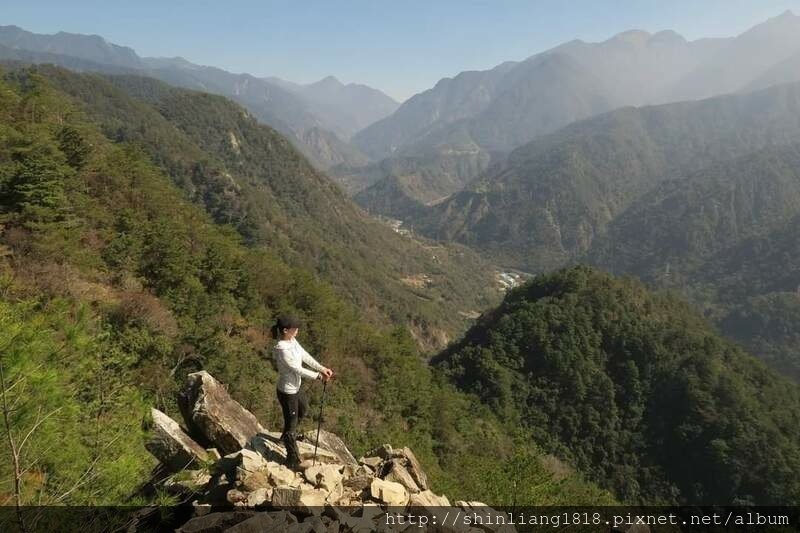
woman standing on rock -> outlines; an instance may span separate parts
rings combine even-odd
[[[298,319],[292,316],[283,315],[279,317],[272,329],[272,336],[278,340],[273,351],[279,374],[277,386],[277,396],[282,409],[284,422],[283,432],[281,438],[285,445],[287,457],[287,467],[296,468],[300,463],[299,452],[296,441],[297,436],[296,432],[299,420],[303,418],[308,410],[308,401],[300,387],[303,376],[310,379],[320,379],[327,382],[331,379],[334,373],[331,369],[323,366],[304,350],[295,337],[299,331],[300,323]],[[304,369],[303,364],[309,366],[314,370]]]

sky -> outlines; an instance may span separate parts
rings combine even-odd
[[[101,35],[113,43],[132,47],[140,56],[181,56],[193,62],[261,76],[274,76],[305,84],[332,74],[345,83],[362,83],[380,89],[399,101],[434,86],[439,79],[467,70],[484,70],[508,60],[520,60],[569,40],[602,41],[623,30],[638,29],[654,32],[670,28],[689,39],[735,35],[788,9],[800,15],[800,0],[317,0],[66,0],[0,0],[0,25],[15,25],[37,33],[69,32]]]

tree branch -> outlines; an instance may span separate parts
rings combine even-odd
[[[62,409],[62,407],[58,407],[40,419],[39,418],[41,414],[41,405],[37,414],[37,420],[33,427],[30,429],[22,441],[19,446],[19,450],[21,451],[26,443],[28,439],[35,431],[40,425],[50,417]]]

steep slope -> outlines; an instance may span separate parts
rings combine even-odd
[[[697,99],[741,90],[772,68],[782,63],[800,51],[800,16],[796,16],[789,10],[781,15],[768,20],[752,28],[729,42],[708,60],[689,73],[670,90],[673,100]]]
[[[155,501],[144,500],[137,490],[150,479],[154,463],[142,447],[142,420],[152,404],[167,412],[177,412],[174,396],[187,374],[203,369],[213,373],[237,401],[254,412],[267,427],[279,427],[280,410],[274,396],[276,373],[270,361],[271,340],[263,332],[277,314],[290,311],[303,317],[302,343],[321,360],[339,371],[340,379],[327,388],[325,426],[343,436],[357,455],[387,441],[413,447],[433,486],[457,497],[495,498],[505,504],[515,495],[511,483],[487,485],[486,480],[510,468],[521,469],[536,482],[537,490],[524,493],[528,503],[611,503],[609,496],[572,473],[558,478],[544,466],[541,451],[532,447],[522,450],[495,416],[433,374],[406,331],[375,327],[359,308],[344,300],[307,270],[284,263],[275,250],[246,248],[233,230],[217,224],[136,146],[107,138],[75,100],[53,89],[40,75],[25,71],[8,74],[0,83],[0,324],[3,334],[2,378],[3,399],[15,409],[4,425],[13,437],[31,435],[19,457],[23,471],[20,505],[124,506],[178,503],[164,494]],[[112,103],[113,88],[98,77],[60,73],[94,93],[97,102]],[[10,448],[0,445],[0,473],[5,481],[15,479]],[[12,506],[16,494],[4,480],[0,502]],[[472,460],[481,450],[498,459],[490,468]],[[157,122],[132,122],[133,127],[149,124],[163,133]],[[316,403],[319,391],[313,387],[307,391]],[[129,111],[145,105],[128,100]]]
[[[797,226],[800,213],[800,148],[796,145],[769,148],[707,168],[684,179],[667,181],[643,196],[609,225],[608,233],[594,242],[585,259],[613,272],[635,275],[653,285],[681,290],[727,336],[738,341],[777,370],[800,382],[800,353],[797,342],[800,337],[800,323],[792,319],[800,305],[795,292],[800,282],[793,258],[799,252]]]
[[[301,143],[298,147],[311,162],[318,168],[329,169],[336,166],[350,166],[361,167],[369,164],[369,159],[351,145],[343,141],[330,131],[316,127],[312,127],[303,131],[300,136]]]
[[[265,78],[268,82],[278,85],[302,97],[310,106],[316,115],[320,117],[342,139],[348,140],[358,131],[390,115],[398,108],[399,104],[384,93],[362,84],[349,83],[345,85],[332,75],[313,83],[305,85],[296,84],[275,78]]]
[[[383,180],[406,182],[405,189],[422,193],[411,192],[411,199],[424,204],[439,200],[457,191],[488,168],[491,160],[503,156],[503,152],[532,138],[568,123],[614,107],[593,77],[569,57],[554,54],[540,56],[515,66],[498,83],[497,95],[476,116],[458,120],[440,121],[429,129],[422,138],[409,140],[406,146],[399,147],[379,167],[385,169]],[[395,196],[390,193],[398,190],[390,184],[375,183],[372,190],[356,195],[356,200],[367,209],[386,215],[397,216],[406,211],[407,203],[403,194]],[[360,174],[373,175],[374,169],[366,168]],[[352,182],[355,172],[344,177]],[[369,127],[363,135],[373,133]],[[334,177],[341,174],[334,170]]]
[[[509,150],[543,133],[547,133],[574,121],[606,111],[616,106],[614,100],[608,97],[609,92],[592,73],[567,56],[555,53],[538,56],[518,65],[503,78],[503,89],[485,110],[469,121],[468,125],[455,127],[465,127],[479,145],[488,150]]]
[[[353,200],[371,212],[401,220],[407,220],[412,219],[424,210],[424,206],[416,197],[425,196],[431,192],[423,189],[426,184],[420,184],[418,180],[408,177],[389,176],[355,195]]]
[[[452,78],[445,78],[439,81],[434,88],[414,96],[405,102],[390,116],[357,133],[353,138],[353,143],[363,152],[374,159],[381,159],[390,155],[398,148],[416,140],[435,125],[451,122],[474,115],[484,109],[491,101],[498,89],[497,85],[505,74],[514,67],[515,63],[507,62],[487,71],[473,71],[463,72]]]
[[[800,382],[800,325],[800,296],[796,288],[783,291],[775,291],[748,298],[743,303],[727,307],[725,313],[717,321],[720,332],[727,337],[741,344],[751,353],[756,355],[771,368],[796,382]],[[795,274],[792,284],[800,287],[800,277]],[[728,280],[736,279],[736,273],[728,272]]]
[[[513,266],[534,271],[558,265],[588,249],[595,237],[605,232],[606,226],[640,195],[663,180],[683,176],[708,166],[767,146],[796,143],[800,138],[800,85],[785,85],[750,94],[720,97],[702,101],[620,110],[574,124],[515,150],[501,168],[488,173],[461,192],[431,209],[429,214],[412,223],[418,230],[435,237],[473,245]]]
[[[76,75],[62,69],[40,69],[54,85],[83,102],[87,113],[115,140],[136,143],[219,222],[233,224],[251,244],[272,249],[291,265],[312,269],[364,309],[365,314],[382,321],[389,319],[409,326],[427,348],[441,345],[467,325],[458,312],[481,309],[498,297],[492,281],[491,269],[473,253],[457,247],[436,246],[396,234],[391,228],[373,220],[351,202],[328,178],[314,170],[290,144],[273,130],[258,123],[241,108],[220,97],[172,88],[153,79],[134,77],[112,77],[105,80],[95,75]],[[432,280],[425,289],[410,285],[402,280],[425,274]]]
[[[707,168],[684,179],[666,181],[644,195],[609,225],[607,233],[593,245],[588,256],[589,260],[613,272],[633,274],[648,282],[660,281],[664,278],[672,278],[671,284],[681,284],[685,279],[685,275],[716,255],[750,238],[766,235],[782,227],[800,212],[800,144],[769,148]]]
[[[475,143],[467,142],[413,150],[415,154],[407,156],[401,154],[361,168],[339,167],[332,169],[331,173],[337,182],[348,185],[355,194],[353,199],[370,212],[411,220],[416,216],[416,210],[409,211],[409,207],[419,204],[428,205],[436,203],[463,188],[472,178],[487,169],[492,162],[492,155],[480,149]],[[403,148],[403,153],[411,151]]]
[[[509,293],[500,308],[485,315],[466,337],[436,360],[461,389],[476,394],[499,415],[534,430],[535,438],[551,449],[571,454],[576,463],[625,501],[645,503],[716,504],[728,503],[771,504],[795,502],[800,490],[796,474],[800,465],[800,390],[731,343],[720,338],[688,305],[670,295],[648,292],[642,284],[628,279],[616,279],[583,266],[543,276]]]
[[[746,85],[741,92],[746,92],[753,91],[784,83],[794,83],[800,81],[800,50],[794,55],[782,62],[769,69],[760,76]]]
[[[800,308],[800,269],[795,258],[800,257],[800,213],[787,223],[772,231],[745,239],[737,245],[724,250],[691,270],[685,276],[686,293],[691,293],[709,317],[713,318],[721,332],[740,343],[781,373],[800,383],[800,323],[797,319]]]

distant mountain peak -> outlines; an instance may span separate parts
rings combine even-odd
[[[621,42],[640,45],[648,42],[652,36],[649,32],[642,30],[628,30],[617,34],[608,40],[607,42]]]
[[[181,56],[175,56],[173,57],[153,57],[143,58],[143,61],[149,66],[153,68],[166,68],[171,67],[187,69],[198,69],[204,67],[193,63]]]
[[[344,86],[339,79],[332,75],[329,75],[318,81],[313,83],[309,84],[309,87],[322,87],[329,88],[342,87]]]
[[[0,44],[12,49],[25,50],[42,53],[54,53],[71,56],[97,63],[136,68],[141,67],[141,60],[132,48],[111,43],[96,34],[88,35],[72,33],[62,31],[52,34],[37,34],[29,32],[16,26],[0,26]]]
[[[795,15],[791,10],[787,10],[779,15],[768,19],[761,23],[756,25],[745,33],[749,33],[767,28],[780,27],[786,25],[792,26],[800,23],[800,16]]]
[[[662,30],[653,35],[652,36],[649,41],[651,43],[686,43],[687,41],[683,36],[672,30]]]

